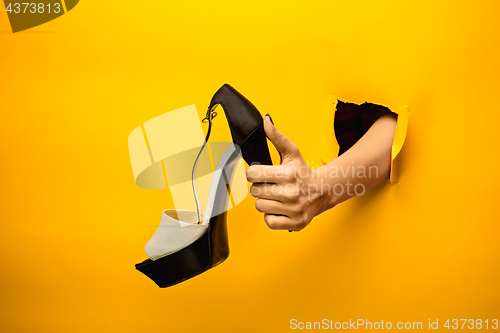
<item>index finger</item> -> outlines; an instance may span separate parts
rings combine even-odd
[[[253,165],[248,168],[246,172],[246,176],[248,181],[252,183],[280,183],[283,173],[283,167],[279,165],[275,166],[263,165]]]

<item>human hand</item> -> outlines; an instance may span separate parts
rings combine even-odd
[[[269,115],[264,118],[264,129],[268,138],[280,153],[281,161],[280,165],[272,166],[258,165],[250,166],[246,171],[247,180],[252,183],[250,190],[251,195],[258,198],[255,204],[257,210],[265,214],[264,219],[269,228],[279,230],[287,230],[298,231],[306,227],[315,216],[324,211],[325,204],[318,181],[319,179],[305,162],[297,146],[286,137],[274,126]]]

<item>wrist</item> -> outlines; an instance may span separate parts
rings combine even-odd
[[[339,197],[335,194],[334,187],[336,183],[328,174],[328,169],[326,165],[321,167],[313,170],[312,173],[312,177],[314,185],[317,189],[315,204],[316,208],[316,212],[315,216],[321,214],[321,213],[334,207],[339,203]]]

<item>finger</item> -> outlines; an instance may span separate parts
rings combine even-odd
[[[264,128],[266,135],[273,144],[277,150],[280,154],[282,159],[282,163],[292,159],[299,155],[299,151],[296,145],[292,142],[277,129],[272,122],[269,115],[264,118]]]
[[[264,219],[269,228],[275,230],[297,230],[293,224],[293,222],[290,218],[286,216],[280,215],[265,214]]]
[[[283,194],[283,189],[280,185],[276,184],[264,184],[255,184],[251,185],[250,190],[250,194],[254,197],[263,199],[274,200],[280,202],[284,202],[282,194]]]
[[[284,171],[282,166],[253,165],[248,168],[246,172],[247,181],[253,183],[280,183],[283,179],[283,171]]]
[[[286,215],[290,211],[289,210],[286,205],[278,201],[273,200],[261,199],[257,199],[255,203],[255,207],[259,212],[264,213],[276,215]]]

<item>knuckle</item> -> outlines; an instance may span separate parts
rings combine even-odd
[[[270,188],[271,188],[270,194],[274,195],[275,196],[282,196],[283,194],[283,187],[281,185],[277,184],[273,184]]]
[[[297,215],[302,216],[304,214],[305,210],[305,208],[303,204],[302,205],[300,201],[297,197],[297,203],[293,206],[293,210]]]
[[[300,217],[296,222],[295,226],[298,231],[299,231],[303,229],[307,226],[308,222],[307,221],[304,217]]]
[[[309,205],[309,201],[307,197],[308,196],[302,195],[300,196],[298,196],[297,201],[298,199],[298,204],[300,207],[302,212],[304,212],[308,206]]]
[[[298,204],[300,199],[300,197],[297,192],[298,191],[295,191],[289,194],[288,195],[289,198],[292,203]]]
[[[294,169],[290,168],[286,168],[284,171],[284,176],[289,180],[293,180],[295,178],[295,174]]]
[[[294,198],[294,196],[286,191],[287,190],[284,190],[281,196],[283,200],[283,201],[288,203],[293,202]]]

